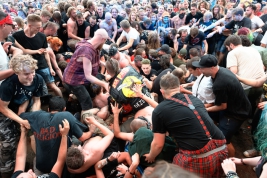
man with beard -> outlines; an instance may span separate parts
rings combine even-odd
[[[76,17],[77,21],[77,28],[78,26],[77,32],[77,36],[83,38],[87,39],[89,38],[90,30],[89,23],[85,21],[84,17],[83,17],[82,13],[77,13]]]
[[[253,30],[257,30],[257,29],[262,27],[264,24],[264,23],[261,19],[261,18],[255,15],[255,13],[256,9],[257,9],[255,5],[251,4],[252,5],[248,5],[246,8],[246,14],[245,12],[246,17],[250,18],[251,22],[251,29]]]
[[[218,126],[224,135],[226,139],[228,151],[228,157],[234,157],[235,153],[234,147],[231,143],[231,138],[238,130],[242,124],[249,116],[251,110],[251,106],[249,101],[240,83],[237,79],[235,75],[230,70],[217,66],[218,62],[215,56],[209,54],[201,57],[201,61],[195,61],[191,64],[195,67],[200,68],[200,72],[207,77],[211,76],[213,84],[212,88],[215,96],[215,100],[214,105],[206,108],[207,112],[220,112],[219,124]],[[228,46],[227,42],[225,45]],[[233,46],[231,43],[231,47]]]
[[[69,18],[67,22],[67,31],[69,40],[68,41],[68,45],[70,40],[74,40],[81,41],[82,39],[82,38],[77,36],[78,27],[76,23],[76,9],[74,7],[70,7],[67,12],[67,14]]]
[[[108,91],[108,83],[102,81],[96,78],[100,64],[100,51],[108,38],[108,33],[103,29],[98,29],[95,33],[93,38],[89,40],[84,40],[77,43],[75,51],[71,59],[66,68],[63,76],[63,80],[69,88],[77,98],[81,105],[82,111],[83,112],[92,108],[92,101],[91,97],[94,92],[89,93],[90,89],[90,84],[93,83],[103,87]]]
[[[113,42],[114,43],[115,43],[115,39],[117,34],[117,24],[115,19],[113,19],[111,13],[107,12],[105,15],[105,20],[102,20],[99,25],[99,26],[101,29],[105,29],[107,31],[109,38],[109,40]]]
[[[89,33],[90,31],[89,35],[89,39],[90,39],[94,36],[95,32],[99,29],[99,26],[97,24],[97,17],[95,16],[90,16],[89,21]]]

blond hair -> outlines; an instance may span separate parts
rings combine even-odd
[[[28,15],[27,19],[27,23],[33,23],[38,22],[42,22],[42,21],[40,16],[35,14],[32,14]]]
[[[25,70],[25,68],[27,68],[31,70],[35,70],[38,69],[37,64],[37,60],[33,59],[34,58],[30,55],[18,55],[14,56],[10,61],[10,64],[9,65],[12,70],[16,73],[21,72]]]

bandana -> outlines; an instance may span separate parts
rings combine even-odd
[[[0,20],[0,25],[6,24],[13,25],[13,22],[10,15],[8,14],[4,19]]]

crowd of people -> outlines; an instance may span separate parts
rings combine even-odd
[[[0,178],[33,177],[75,177],[79,178],[92,177],[100,178],[105,177],[177,177],[181,176],[215,178],[224,177],[237,178],[236,164],[255,166],[255,177],[267,177],[267,129],[266,103],[267,81],[266,73],[267,61],[267,7],[265,1],[203,0],[180,1],[162,0],[117,0],[19,1],[15,0],[11,2],[3,2],[0,6]],[[235,158],[235,147],[230,141],[246,120],[251,126],[253,149],[244,150],[244,159]],[[26,160],[29,144],[35,155],[32,169],[27,170]]]

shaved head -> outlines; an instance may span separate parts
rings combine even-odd
[[[108,39],[109,37],[107,31],[104,29],[98,29],[95,33],[95,37],[100,38]]]

